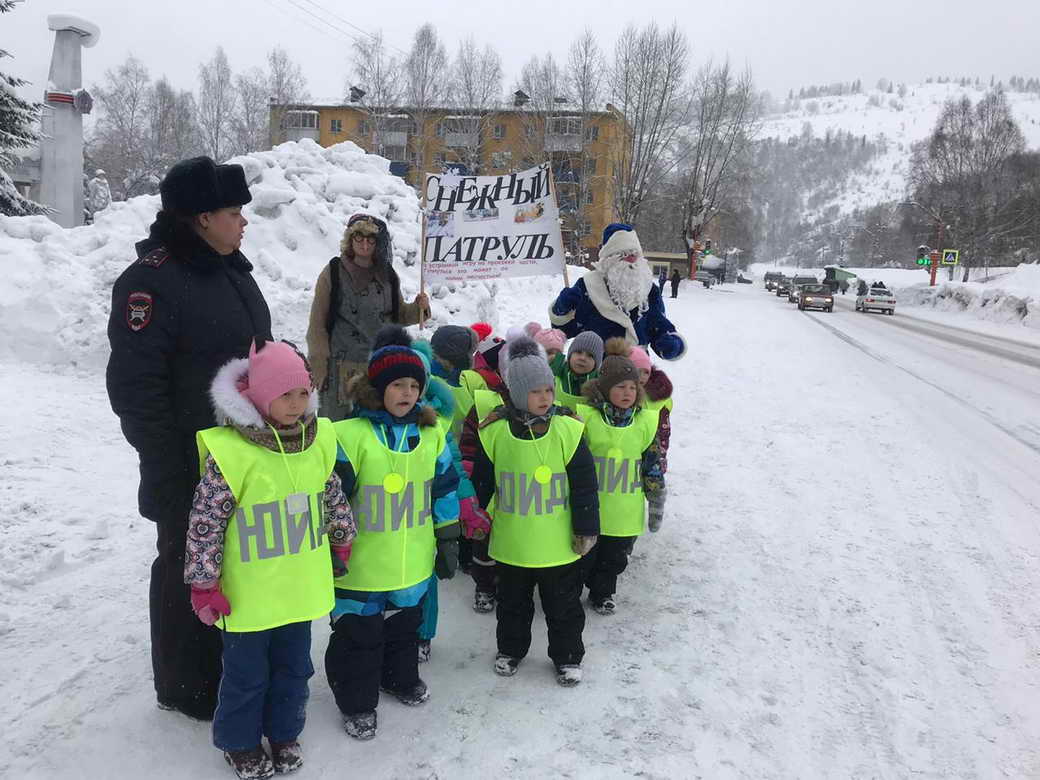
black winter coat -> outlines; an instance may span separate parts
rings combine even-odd
[[[200,478],[195,432],[217,424],[208,391],[218,369],[232,358],[247,357],[252,337],[272,338],[269,307],[251,274],[252,266],[239,251],[222,257],[200,238],[192,237],[171,244],[156,236],[154,225],[152,237],[137,244],[138,260],[128,267],[115,282],[108,331],[111,349],[106,378],[110,402],[128,442],[138,451],[140,463],[139,513],[152,521],[183,520],[188,514],[194,489]]]

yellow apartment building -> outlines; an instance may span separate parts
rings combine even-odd
[[[551,160],[563,224],[564,244],[573,262],[596,259],[603,228],[614,220],[613,164],[627,138],[624,118],[609,103],[603,111],[582,114],[562,104],[551,112],[530,110],[522,93],[515,94],[513,106],[479,112],[437,107],[421,112],[405,107],[379,113],[355,104],[325,105],[271,105],[272,143],[310,138],[326,147],[348,140],[391,161],[390,170],[418,189],[424,172],[440,171],[448,167],[470,175],[498,175],[520,170]]]

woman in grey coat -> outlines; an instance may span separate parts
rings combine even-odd
[[[349,417],[352,408],[347,386],[351,378],[366,371],[371,345],[379,329],[386,324],[412,325],[429,316],[429,298],[422,292],[410,303],[405,303],[401,295],[399,279],[392,266],[392,246],[385,221],[369,214],[361,213],[350,217],[341,243],[340,253],[323,268],[316,283],[307,335],[308,356],[321,397],[320,414],[335,421]]]

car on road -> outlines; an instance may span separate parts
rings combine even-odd
[[[783,275],[778,272],[766,272],[764,276],[764,286],[767,291],[771,292],[775,291],[776,284]]]
[[[788,277],[783,276],[775,283],[775,294],[779,297],[788,295],[789,293],[792,280]]]
[[[806,284],[801,287],[799,293],[798,308],[802,311],[813,308],[818,308],[828,312],[833,311],[833,295],[829,286],[817,283],[818,284]]]
[[[701,282],[705,288],[709,288],[716,283],[717,279],[715,275],[708,271],[700,270],[695,272],[694,277],[695,281]]]
[[[893,316],[897,302],[895,295],[888,288],[870,287],[868,291],[857,296],[855,310],[865,312],[872,310],[885,312]]]
[[[792,281],[788,293],[788,303],[798,303],[800,292],[801,287],[808,284],[818,284],[818,280],[813,276],[795,276]]]

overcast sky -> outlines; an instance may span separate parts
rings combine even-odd
[[[38,98],[45,83],[53,38],[46,25],[46,14],[60,11],[79,15],[101,26],[100,44],[84,52],[84,80],[88,87],[131,53],[146,63],[154,78],[165,73],[177,86],[195,88],[198,64],[222,44],[235,71],[262,64],[268,49],[282,45],[302,65],[314,98],[342,96],[352,36],[381,29],[390,45],[406,51],[416,27],[427,21],[433,22],[450,50],[469,33],[497,47],[503,58],[508,88],[528,57],[550,51],[562,59],[572,39],[589,26],[609,52],[624,25],[654,20],[665,26],[676,20],[691,40],[694,65],[714,56],[750,66],[759,85],[780,98],[799,86],[860,79],[871,86],[881,77],[914,83],[936,74],[1007,78],[1013,75],[1040,76],[1040,0],[831,0],[645,0],[622,2],[615,0],[524,0],[520,2],[383,0],[96,0],[27,0],[0,18],[0,45],[16,57],[3,63],[5,70],[35,82],[30,94]]]

